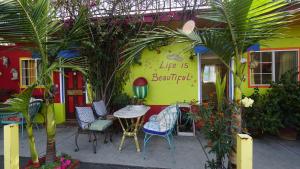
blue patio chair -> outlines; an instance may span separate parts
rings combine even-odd
[[[96,119],[93,113],[93,111],[91,107],[76,107],[76,117],[79,125],[78,130],[75,136],[75,146],[76,144],[75,152],[79,151],[78,140],[79,134],[89,134],[89,136],[92,135],[94,136],[93,143],[93,147],[94,153],[96,153],[97,139],[96,133],[99,132],[105,132],[105,136],[104,143],[107,143],[106,139],[107,135],[108,129],[112,124],[112,121],[110,120]]]
[[[21,134],[23,138],[24,124],[25,126],[25,119],[23,117],[22,113],[14,112],[16,113],[10,112],[6,113],[0,113],[0,119],[1,119],[0,121],[1,125],[13,124],[17,124],[19,125],[21,129]]]
[[[145,134],[144,139],[144,143],[143,156],[145,160],[146,148],[147,144],[148,144],[151,137],[154,136],[158,136],[162,137],[167,140],[167,141],[169,145],[170,149],[174,151],[175,147],[173,140],[173,131],[174,131],[178,116],[180,112],[178,105],[171,105],[162,110],[158,115],[154,115],[150,117],[148,122],[144,124],[143,129],[143,130]]]

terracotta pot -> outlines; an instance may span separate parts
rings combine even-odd
[[[25,169],[36,168],[38,169],[40,166],[41,165],[45,163],[45,157],[40,157],[42,158],[39,158],[40,165],[38,166],[31,161],[33,160],[29,160],[27,164],[24,168]],[[80,162],[79,160],[74,160],[73,158],[71,165],[67,167],[69,168],[66,169],[75,169],[79,168]],[[59,160],[58,157],[57,160]]]
[[[292,128],[288,128],[287,126],[287,128],[283,128],[279,130],[278,135],[281,139],[293,141],[297,139],[298,134],[296,129]]]

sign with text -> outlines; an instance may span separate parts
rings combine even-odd
[[[130,78],[124,90],[132,96],[132,83],[135,78],[140,77],[144,77],[148,80],[149,84],[149,94],[146,99],[146,103],[152,105],[165,105],[184,101],[197,100],[198,92],[198,80],[197,57],[190,59],[190,52],[183,52],[186,48],[188,44],[177,44],[160,48],[160,51],[153,51],[145,50],[142,54],[141,61],[142,65],[132,65],[131,71]]]

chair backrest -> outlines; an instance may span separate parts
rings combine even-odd
[[[160,125],[160,129],[166,131],[170,130],[169,131],[173,129],[175,125],[180,111],[178,105],[170,105],[161,111],[158,115],[157,120],[159,121]]]
[[[81,128],[83,129],[88,128],[88,124],[94,122],[95,120],[95,119],[92,108],[90,107],[75,107],[76,111],[76,116],[78,123],[80,127]]]
[[[101,117],[102,115],[102,117],[107,115],[108,114],[105,104],[103,100],[98,101],[94,102],[93,101],[92,107],[93,105],[93,108],[95,111],[97,117]]]
[[[42,103],[42,101],[40,100],[35,100],[37,101],[33,101],[29,103],[28,112],[31,120],[33,120],[33,119],[39,111],[41,107]]]

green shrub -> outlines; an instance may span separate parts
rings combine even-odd
[[[248,129],[247,130],[251,133],[250,134],[258,134],[256,133],[252,133],[250,132],[257,131],[261,131],[262,133],[266,132],[271,133],[276,133],[281,126],[282,126],[280,118],[279,108],[277,102],[278,102],[278,98],[272,98],[271,99],[269,95],[261,95],[258,88],[255,88],[253,94],[249,96],[248,97],[254,100],[252,107],[244,108],[243,111],[243,118],[244,122],[243,127]]]
[[[283,127],[298,128],[299,128],[300,120],[300,86],[298,80],[298,72],[292,71],[288,71],[287,73],[283,74],[278,82],[274,83],[271,84],[271,88],[268,92],[267,94],[268,100],[267,98],[266,108],[270,114],[274,115],[279,116],[280,119],[283,126]]]
[[[300,121],[300,86],[297,80],[298,72],[293,71],[289,71],[282,75],[279,81],[271,83],[271,87],[265,95],[260,95],[259,91],[260,90],[256,88],[254,93],[249,97],[255,101],[252,107],[246,108],[243,109],[243,113],[244,127],[251,129],[260,129],[264,132],[274,133],[273,134],[277,133],[280,128],[284,127],[295,128],[299,129]]]

